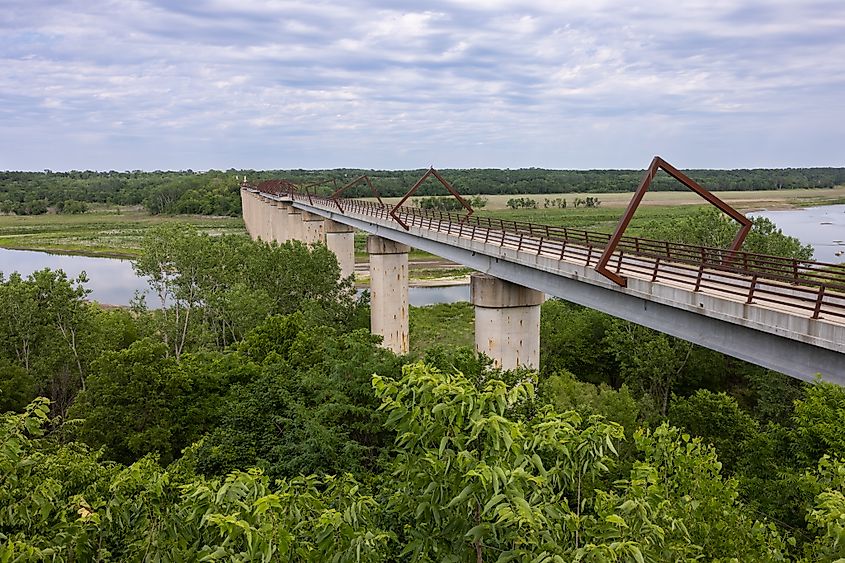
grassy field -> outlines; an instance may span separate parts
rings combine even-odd
[[[130,208],[122,209],[118,212],[112,208],[108,210],[101,209],[78,215],[64,215],[50,214],[31,216],[0,215],[0,247],[16,249],[45,251],[93,256],[132,257],[137,255],[145,230],[151,226],[164,223],[188,223],[207,233],[245,233],[242,220],[236,217],[174,216],[149,215],[145,210]]]
[[[834,188],[823,188],[782,190],[742,191],[720,191],[714,193],[721,199],[741,210],[780,209],[810,205],[822,205],[832,203],[841,203],[845,198],[845,185]],[[566,199],[571,211],[574,199],[591,197],[601,199],[601,207],[624,208],[633,196],[632,192],[624,193],[575,193],[535,195],[527,194],[514,195],[510,194],[484,196],[488,201],[485,210],[492,211],[507,210],[507,200],[514,198],[528,198],[536,200],[541,211],[545,200],[559,198]],[[648,192],[642,202],[641,207],[701,205],[703,200],[696,194],[688,190],[668,192]],[[396,203],[401,198],[383,198],[384,203]]]
[[[410,354],[418,356],[435,345],[446,345],[450,347],[474,346],[474,308],[469,302],[460,302],[451,304],[441,304],[424,307],[411,307],[409,318],[409,340],[411,348]]]

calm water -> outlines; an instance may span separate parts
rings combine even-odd
[[[805,244],[810,244],[815,248],[814,257],[816,261],[838,263],[845,262],[845,205],[829,205],[831,206],[810,207],[801,209],[778,211],[767,211],[755,212],[749,215],[766,217],[772,221],[787,235],[795,237]],[[841,252],[839,256],[835,254]]]
[[[52,254],[41,252],[0,249],[0,270],[7,278],[10,273],[17,271],[24,277],[34,272],[46,268],[63,270],[70,277],[75,277],[84,271],[89,281],[84,285],[92,291],[88,298],[104,304],[127,305],[137,291],[147,294],[149,287],[144,279],[137,277],[132,268],[131,261],[111,258],[99,258]],[[147,304],[153,306],[158,301],[151,293],[147,295]]]
[[[145,280],[136,276],[129,260],[51,254],[41,252],[0,249],[0,270],[6,277],[15,270],[25,277],[35,271],[46,268],[61,269],[70,277],[75,277],[84,271],[89,280],[85,286],[92,291],[88,298],[103,304],[120,305],[128,305],[137,290],[146,295],[148,307],[158,306],[158,298],[151,292]],[[440,287],[409,287],[409,301],[411,305],[420,306],[469,300],[469,285]]]
[[[0,271],[7,275],[16,270],[24,276],[44,268],[61,269],[70,277],[75,277],[84,271],[90,280],[85,286],[92,290],[89,298],[104,304],[127,305],[138,291],[146,295],[148,306],[155,306],[158,300],[151,292],[145,280],[136,276],[129,260],[51,254],[40,252],[0,249]],[[816,260],[836,263],[845,262],[845,204],[781,211],[761,211],[752,214],[769,218],[785,233],[813,246]],[[469,285],[438,287],[410,287],[409,300],[412,306],[420,306],[469,300]]]

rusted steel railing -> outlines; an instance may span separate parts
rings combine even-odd
[[[622,237],[606,267],[612,271],[653,282],[660,282],[711,295],[726,297],[745,303],[763,304],[774,309],[801,311],[814,319],[824,318],[838,323],[845,322],[845,266],[634,237]],[[531,254],[579,264],[592,268],[597,265],[610,236],[606,233],[475,216],[469,217],[452,213],[408,207],[397,210],[405,224],[426,230],[504,247]],[[344,199],[344,213],[362,215],[385,221],[394,221],[389,205],[358,199]],[[319,205],[336,213],[336,203],[325,197],[310,196],[310,205]],[[309,202],[309,196],[288,187],[274,193]]]

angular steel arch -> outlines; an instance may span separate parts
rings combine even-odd
[[[612,255],[623,236],[635,212],[649,188],[658,170],[662,169],[685,186],[738,222],[741,226],[729,249],[728,260],[740,248],[752,227],[752,221],[658,156],[654,156],[627,208],[610,239],[595,268],[597,272],[623,287],[627,287],[627,279],[611,271],[607,267]]]

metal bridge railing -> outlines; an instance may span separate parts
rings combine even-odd
[[[697,292],[726,297],[749,304],[758,303],[773,309],[801,312],[814,319],[823,318],[840,323],[845,322],[845,266],[691,245],[634,237],[623,237],[608,266],[613,271],[655,282],[660,282]],[[513,249],[522,252],[595,267],[611,235],[591,231],[475,216],[468,217],[454,213],[403,207],[398,211],[408,226]],[[364,215],[391,222],[390,206],[358,199],[344,199],[343,213]],[[335,200],[320,196],[302,194],[292,190],[274,192],[337,212],[340,207]]]

